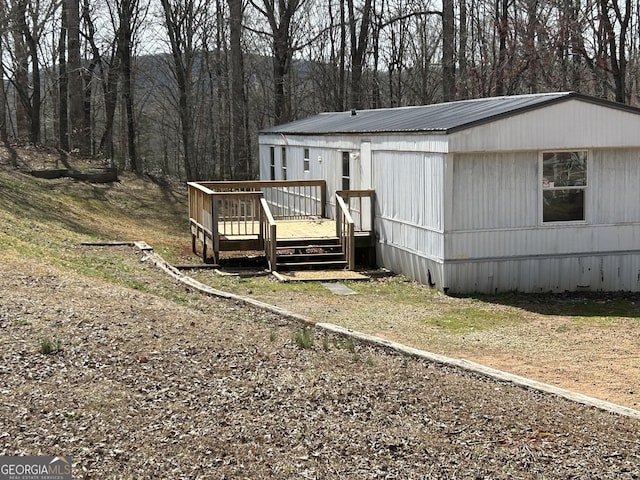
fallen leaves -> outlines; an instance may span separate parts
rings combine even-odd
[[[86,479],[113,475],[123,478],[460,478],[636,478],[640,473],[639,422],[444,367],[332,337],[301,350],[292,339],[301,326],[238,304],[189,294],[186,302],[175,303],[153,295],[39,267],[27,261],[0,275],[0,379],[2,432],[0,436],[0,455],[60,453],[73,456],[74,470]],[[185,295],[151,267],[131,259],[131,272],[147,284],[161,285],[169,298]],[[37,340],[53,326],[63,332],[64,350],[55,356],[37,354]]]

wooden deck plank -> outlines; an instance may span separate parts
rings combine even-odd
[[[327,219],[309,218],[300,220],[281,220],[277,221],[277,231],[278,239],[317,239],[332,238],[336,236],[335,220]],[[231,227],[224,222],[219,222],[219,231],[221,240],[250,240],[259,238],[257,234],[224,234],[225,231],[231,232]],[[247,227],[246,231],[259,231],[259,226],[258,222],[247,222]]]
[[[300,238],[311,239],[332,238],[336,236],[336,228],[334,220],[322,218],[320,219],[310,218],[301,220],[285,220],[277,221],[278,229],[277,231],[279,239],[285,239]]]

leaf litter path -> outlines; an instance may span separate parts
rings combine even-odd
[[[457,369],[401,355],[375,346],[350,342],[337,335],[317,336],[313,349],[300,349],[292,339],[301,323],[233,301],[199,295],[172,281],[152,265],[131,254],[131,249],[118,247],[103,255],[89,251],[92,262],[117,262],[112,275],[135,288],[127,288],[28,260],[0,257],[0,367],[1,417],[0,455],[53,454],[72,455],[75,478],[406,478],[638,478],[640,474],[640,422]],[[61,338],[64,351],[52,356],[38,353],[39,340],[46,335]]]

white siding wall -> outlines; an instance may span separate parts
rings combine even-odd
[[[627,149],[623,150],[597,150],[590,152],[590,159],[588,165],[587,182],[589,186],[587,194],[588,203],[587,205],[590,222],[597,224],[640,222],[640,149]],[[640,244],[635,247],[640,249]]]
[[[287,164],[287,180],[294,180],[322,179],[324,173],[322,163],[318,162],[319,149],[310,148],[310,172],[304,172],[303,160],[304,160],[304,147],[295,145],[260,145],[259,152],[260,180],[269,180],[270,172],[270,147],[275,146],[275,180],[281,180],[283,175],[282,170],[282,147],[286,148]]]
[[[523,227],[538,225],[538,152],[522,152],[516,153],[456,154],[453,158],[453,175],[452,214],[451,225],[447,225],[446,230],[466,230]]]
[[[374,186],[377,200],[376,220],[379,243],[434,260],[442,261],[443,256],[443,220],[444,154],[438,154],[399,152],[385,152],[375,151],[373,155]],[[405,268],[395,270],[404,272]]]
[[[541,224],[539,218],[541,189],[538,173],[538,153],[471,154],[456,155],[454,161],[452,228],[448,231],[445,247],[445,259],[491,259],[516,257],[614,252],[640,250],[640,153],[634,149],[589,151],[586,200],[587,223]]]
[[[572,99],[561,103],[526,112],[455,133],[450,135],[449,152],[484,152],[551,149],[592,148],[610,148],[637,147],[640,128],[640,115],[613,108]]]
[[[586,223],[542,224],[540,220],[540,181],[538,171],[538,152],[470,154],[455,155],[454,160],[452,229],[447,231],[445,245],[444,287],[452,293],[475,292],[518,291],[633,290],[640,290],[640,151],[629,149],[589,150],[586,201]]]

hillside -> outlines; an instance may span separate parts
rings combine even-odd
[[[4,155],[0,169],[0,414],[0,455],[59,454],[73,457],[74,478],[316,478],[320,479],[367,478],[638,478],[640,474],[640,422],[458,370],[304,329],[299,324],[236,302],[204,297],[171,281],[130,247],[82,247],[81,242],[145,240],[170,261],[190,260],[184,186],[159,186],[147,179],[124,175],[118,184],[96,185],[65,179],[39,180],[20,172]],[[272,283],[269,294],[301,299],[298,289],[279,290]],[[261,288],[255,293],[265,295],[266,287],[246,282],[238,288]]]
[[[168,255],[179,254],[179,250],[190,244],[188,229],[186,187],[182,184],[154,183],[150,178],[120,173],[119,182],[104,184],[94,184],[66,178],[52,180],[38,179],[24,174],[27,170],[65,167],[57,152],[37,147],[26,147],[11,149],[0,147],[0,182],[1,200],[0,220],[5,227],[0,233],[11,246],[22,254],[38,258],[62,256],[67,247],[75,246],[84,241],[128,241],[144,239]],[[68,165],[81,171],[98,165],[80,159],[68,158],[63,161]]]

